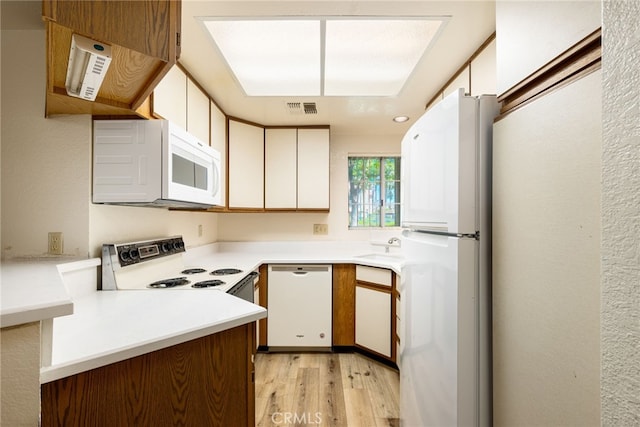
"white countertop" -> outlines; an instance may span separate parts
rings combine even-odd
[[[0,302],[0,327],[7,327],[73,314],[73,304],[61,279],[57,265],[70,259],[60,258],[31,258],[14,260],[0,264],[1,279]]]
[[[51,381],[231,328],[266,317],[265,309],[217,290],[184,288],[184,290],[153,289],[114,291],[92,291],[78,294],[73,300],[73,315],[54,319],[52,331],[51,365],[41,368],[41,383]],[[217,243],[189,249],[183,256],[185,267],[222,268],[240,268],[244,274],[226,277],[230,285],[263,264],[274,263],[353,263],[388,268],[400,274],[401,258],[386,257],[362,258],[358,256],[375,252],[367,242],[236,242],[232,243]],[[87,268],[77,264],[59,265],[58,271],[71,271],[75,268]],[[50,273],[60,277],[55,268]]]
[[[74,301],[76,309],[73,315],[55,319],[53,330],[52,366],[41,368],[40,381],[44,383],[177,344],[225,330],[266,317],[265,309],[225,293],[216,291],[167,291],[163,289],[120,291],[99,291]]]
[[[280,263],[338,264],[343,263],[358,264],[390,269],[400,275],[403,262],[401,254],[397,247],[393,247],[391,253],[385,253],[382,249],[373,247],[367,242],[337,242],[333,241],[321,242],[297,242],[223,242],[189,249],[184,255],[185,265],[190,266],[201,266],[205,268],[238,268],[244,271],[251,271],[263,264]]]

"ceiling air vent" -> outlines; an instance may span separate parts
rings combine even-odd
[[[294,115],[303,114],[318,114],[316,103],[314,102],[307,102],[303,103],[299,102],[286,102],[286,107],[290,114],[296,114]]]
[[[303,103],[304,111],[305,114],[316,114],[318,113],[315,102],[310,102],[312,103]]]

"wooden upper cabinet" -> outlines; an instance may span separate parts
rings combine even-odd
[[[150,114],[145,102],[157,84],[177,60],[179,53],[179,40],[181,16],[181,1],[171,0],[103,1],[69,0],[43,0],[43,18],[46,24],[47,50],[47,84],[46,115],[59,114],[128,115],[137,114],[145,117]],[[97,98],[94,102],[68,96],[64,87],[72,35],[75,33],[112,46],[112,60]]]

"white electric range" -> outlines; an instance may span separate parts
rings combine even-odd
[[[257,279],[257,273],[232,267],[220,268],[214,259],[201,261],[203,265],[185,265],[184,259],[185,247],[182,236],[175,236],[144,241],[102,245],[102,277],[101,290],[134,290],[153,289],[176,290],[209,290],[227,292],[249,301],[253,302],[253,285]]]

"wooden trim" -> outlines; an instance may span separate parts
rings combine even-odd
[[[507,114],[541,96],[566,85],[600,68],[601,64],[601,29],[598,29],[546,64],[498,97],[498,101],[502,103],[500,115],[496,120],[501,119]]]
[[[496,39],[496,32],[494,31],[480,46],[458,69],[452,76],[436,93],[426,104],[425,109],[427,109],[435,102],[441,97],[444,91],[465,69],[465,68],[469,67],[469,90],[471,87],[470,66],[472,61],[476,59],[488,45]]]
[[[251,125],[257,127],[263,128],[264,130],[264,126],[258,123],[254,122],[244,119],[233,116],[231,116],[227,115],[227,122],[231,121],[235,121],[241,123]]]
[[[55,22],[57,18],[56,14],[57,6],[57,0],[44,0],[42,3],[42,16],[43,20],[48,21],[53,21]]]
[[[255,404],[256,400],[255,383],[255,366],[256,342],[257,338],[256,333],[256,322],[252,322],[246,325],[247,329],[247,349],[246,353],[247,375],[246,381],[247,417],[246,422],[248,427],[255,426]]]
[[[397,363],[397,359],[398,357],[396,349],[396,339],[397,335],[396,332],[397,328],[396,297],[397,276],[395,272],[392,272],[392,281],[391,304],[391,320],[390,318],[391,326],[391,334],[390,338],[391,344],[391,360],[395,363]]]
[[[265,263],[259,267],[259,271],[260,275],[258,284],[260,287],[259,299],[258,304],[264,308],[268,308],[268,267]],[[259,335],[258,339],[259,347],[267,346],[268,334],[268,318],[264,318],[259,320]]]
[[[332,268],[332,298],[333,302],[332,307],[332,346],[348,346],[353,347],[355,343],[355,264],[334,264]]]
[[[266,126],[262,126],[266,129],[330,129],[330,125],[299,125],[301,126],[293,125],[264,125]]]
[[[393,293],[393,287],[394,282],[392,276],[392,286],[388,286],[380,284],[373,283],[367,282],[360,280],[356,280],[356,286],[369,289],[383,292],[391,294]]]

